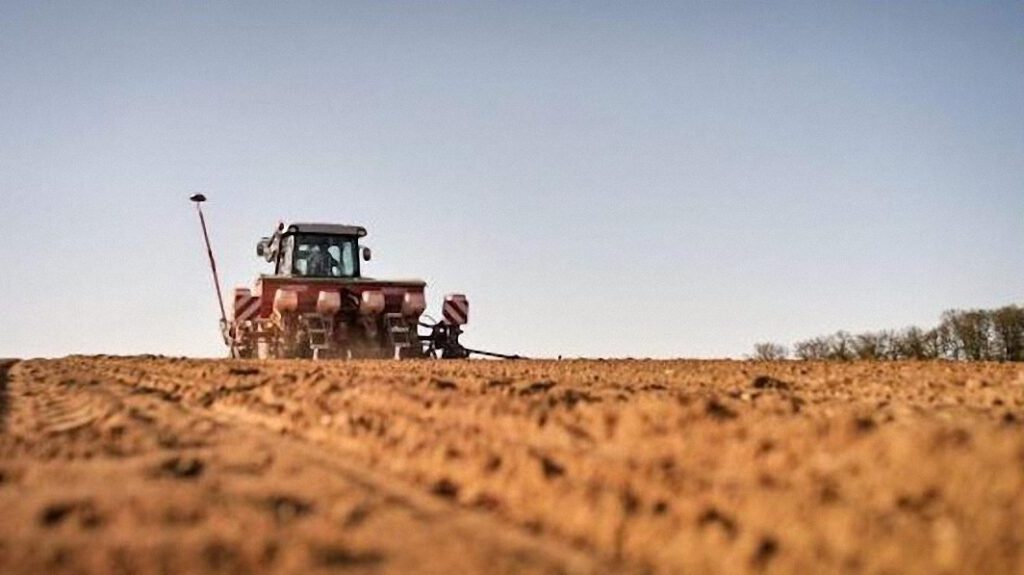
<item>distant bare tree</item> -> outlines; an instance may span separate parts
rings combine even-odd
[[[829,350],[827,356],[828,359],[843,361],[849,361],[855,358],[854,349],[854,343],[853,339],[848,332],[840,330],[827,338]]]
[[[936,357],[940,358],[957,360],[962,358],[962,351],[951,326],[945,321],[943,321],[931,331],[933,338],[932,342],[934,346]]]
[[[888,335],[884,332],[866,332],[852,337],[851,343],[853,356],[861,360],[872,360],[887,359],[888,349]]]
[[[993,359],[1001,361],[1024,361],[1024,309],[1015,305],[1009,305],[990,312],[990,318],[993,335]]]
[[[901,359],[901,353],[898,347],[901,335],[899,331],[895,330],[884,330],[879,332],[880,345],[882,349],[882,358],[890,360],[897,360]]]
[[[941,325],[945,330],[950,344],[949,349],[952,353],[953,359],[964,359],[972,361],[980,361],[989,359],[991,350],[991,327],[988,313],[981,310],[949,310],[943,313]]]
[[[927,332],[916,326],[912,326],[904,329],[892,336],[892,352],[890,358],[895,359],[916,360],[936,359],[939,354],[935,330]]]
[[[788,351],[786,347],[780,344],[772,342],[762,342],[754,345],[754,350],[753,359],[764,361],[772,361],[783,360],[788,357]]]
[[[924,355],[923,359],[939,359],[948,357],[948,353],[945,346],[947,339],[940,328],[936,327],[926,331],[923,334],[923,347]]]
[[[954,360],[964,359],[965,357],[961,340],[957,335],[958,331],[956,324],[959,320],[959,316],[962,312],[955,310],[947,310],[942,314],[939,326],[936,328],[940,341],[940,345],[944,356]]]
[[[794,355],[801,360],[823,360],[828,358],[830,346],[829,339],[825,337],[818,337],[798,342],[793,346]]]

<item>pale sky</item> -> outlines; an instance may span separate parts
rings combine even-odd
[[[363,273],[376,277],[422,277],[435,315],[444,292],[464,291],[472,305],[466,345],[534,356],[739,357],[760,340],[791,341],[833,331],[932,325],[944,309],[1024,303],[1024,10],[1022,2],[734,2],[216,3],[49,3],[0,1],[0,200],[8,241],[0,251],[0,356],[56,356],[74,353],[222,356],[215,298],[191,194],[202,191],[226,295],[267,269],[254,247],[279,219],[363,224],[375,256]]]

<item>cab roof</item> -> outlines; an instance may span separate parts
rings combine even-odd
[[[339,235],[363,237],[367,234],[366,229],[361,226],[323,223],[300,223],[291,223],[284,228],[284,233],[324,234],[333,235]]]

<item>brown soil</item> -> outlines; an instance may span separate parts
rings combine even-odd
[[[73,357],[0,366],[0,463],[0,572],[347,572],[392,573],[789,572],[1024,573],[1024,367],[992,364],[638,361],[400,362],[207,361],[158,358]]]

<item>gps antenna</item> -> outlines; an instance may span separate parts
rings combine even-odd
[[[212,251],[203,212],[201,208],[202,203],[206,201],[206,197],[202,194],[195,194],[189,198],[196,206],[200,221],[214,282],[221,315],[221,319],[222,333],[226,340],[228,339],[226,330],[227,326],[227,321],[220,284],[214,257]],[[230,344],[233,352],[234,348],[233,342]]]

